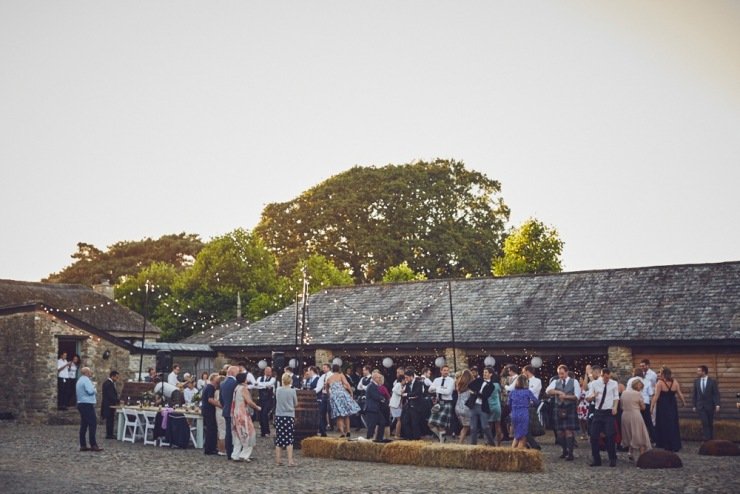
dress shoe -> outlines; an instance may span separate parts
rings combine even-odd
[[[101,452],[104,450],[97,445],[93,445],[95,446],[91,446],[90,451],[97,452]]]
[[[81,447],[80,450],[82,452],[90,451],[90,448],[86,447]]]
[[[610,459],[609,464],[610,467],[616,467],[617,463],[617,460],[615,459]]]
[[[574,457],[572,452],[568,452],[570,453],[565,457],[566,461],[574,461]]]
[[[105,436],[105,439],[110,439],[112,440],[117,438],[114,436]]]
[[[591,467],[598,467],[602,466],[602,463],[590,462],[589,465]]]
[[[326,433],[322,433],[321,432],[320,437],[327,437],[327,434]]]

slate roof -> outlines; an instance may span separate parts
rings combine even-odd
[[[86,286],[73,284],[58,284],[18,281],[12,280],[0,280],[0,308],[14,306],[19,306],[39,303],[64,312],[90,325],[105,331],[122,333],[141,332],[143,324],[143,316],[133,311]],[[158,338],[161,330],[147,321],[147,337]]]
[[[205,353],[210,354],[215,354],[214,350],[207,344],[199,344],[176,342],[152,342],[146,341],[144,348],[148,350],[152,350],[156,351],[161,350],[166,350],[178,354],[185,354],[189,353],[196,354],[201,354]],[[138,348],[142,346],[140,341],[135,341],[134,346]]]
[[[740,344],[740,261],[712,264],[663,266],[476,279],[450,280],[456,341],[458,345],[483,343],[545,345],[576,343],[640,342],[648,344],[706,342]],[[330,288],[310,296],[309,333],[312,347],[369,345],[444,344],[450,341],[450,301],[447,280]],[[211,342],[213,348],[293,346],[295,339],[295,306],[290,306],[277,313]]]

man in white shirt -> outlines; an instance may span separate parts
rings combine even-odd
[[[174,364],[171,373],[169,373],[167,380],[168,384],[172,386],[177,386],[179,382],[178,377],[178,375],[180,371],[180,365],[178,364]]]
[[[330,364],[324,363],[322,366],[323,373],[320,377],[314,389],[317,395],[317,400],[319,404],[319,432],[322,438],[327,436],[326,431],[328,420],[327,421],[328,405],[328,395],[323,392],[324,388],[325,382],[332,374]]]
[[[263,376],[258,379],[255,385],[256,389],[258,389],[260,410],[259,415],[259,419],[261,431],[261,437],[269,437],[270,434],[269,419],[270,414],[274,406],[274,394],[276,381],[272,373],[272,368],[268,366],[264,370]]]
[[[616,431],[616,418],[619,400],[618,383],[614,380],[610,380],[611,372],[607,367],[601,370],[601,379],[594,381],[586,396],[586,400],[596,403],[590,434],[591,439],[592,461],[591,466],[601,466],[601,461],[599,444],[601,431],[605,433],[605,441],[611,468],[615,467],[617,462],[616,447],[614,439]]]
[[[431,384],[428,392],[437,394],[437,402],[433,408],[428,423],[430,430],[438,437],[440,442],[445,442],[446,429],[450,427],[452,408],[453,393],[455,388],[454,379],[449,376],[449,367],[445,365],[441,369],[441,376],[435,379]]]
[[[568,367],[564,365],[560,365],[557,370],[558,374],[558,379],[553,379],[546,390],[547,395],[551,396],[555,396],[556,400],[554,412],[558,441],[562,448],[562,453],[560,458],[569,461],[574,461],[573,451],[575,440],[575,433],[578,429],[577,410],[577,405],[581,392],[579,383],[568,375]]]
[[[68,405],[69,398],[68,387],[68,374],[71,363],[67,361],[67,352],[61,351],[58,356],[57,367],[58,377],[57,381],[58,401],[57,406],[58,410],[66,410]]]
[[[655,444],[655,434],[653,418],[650,409],[650,405],[656,389],[658,377],[656,373],[650,367],[650,359],[643,359],[640,363],[640,368],[643,373],[643,382],[645,386],[643,392],[643,397],[647,394],[646,409],[642,413],[643,419],[648,430],[651,442]]]

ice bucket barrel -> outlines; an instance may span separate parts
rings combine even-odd
[[[295,440],[294,447],[300,449],[302,439],[313,436],[317,434],[319,423],[319,409],[315,391],[311,390],[297,390],[298,403],[295,412]]]

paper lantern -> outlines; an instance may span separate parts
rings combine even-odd
[[[267,362],[264,360],[260,360],[258,363],[258,367],[261,369],[265,369],[267,366]]]
[[[494,357],[490,355],[488,355],[484,360],[484,362],[485,366],[489,367],[493,367],[494,366],[496,361]]]
[[[445,357],[440,356],[435,359],[435,366],[439,368],[441,368],[445,365],[446,361],[445,362]]]
[[[337,365],[341,367],[343,363],[342,359],[338,357],[335,357],[332,362],[333,365]]]
[[[536,368],[540,368],[541,367],[543,362],[541,358],[536,356],[531,359],[531,365]]]
[[[385,357],[387,358],[384,358],[382,363],[385,368],[390,368],[392,367],[394,362],[393,361],[390,357]]]
[[[293,369],[297,369],[298,365],[298,363],[297,359],[293,358],[292,357],[289,361],[289,366]]]

